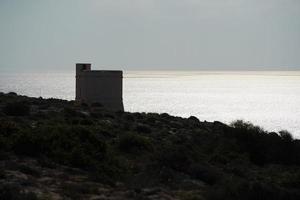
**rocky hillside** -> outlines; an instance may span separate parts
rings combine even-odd
[[[99,104],[95,104],[90,107],[86,105],[78,105],[74,102],[55,99],[32,98],[18,95],[14,93],[5,94],[0,92],[0,199],[10,200],[55,199],[106,199],[115,200],[120,199],[154,200],[158,199],[169,200],[220,200],[287,199],[292,200],[300,199],[300,141],[295,139],[286,131],[274,132],[270,133],[252,124],[241,121],[236,121],[229,126],[219,122],[201,122],[195,117],[184,118],[171,116],[167,114],[114,112],[106,110]]]

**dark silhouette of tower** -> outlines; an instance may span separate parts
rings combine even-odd
[[[123,72],[115,70],[91,70],[91,64],[85,63],[77,63],[76,66],[76,101],[83,103],[86,103],[90,105],[94,103],[100,103],[105,107],[109,109],[117,111],[118,110],[123,111],[124,109],[122,95],[122,86]]]

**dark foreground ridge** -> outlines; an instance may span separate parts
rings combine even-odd
[[[6,94],[0,93],[0,199],[11,200],[34,200],[66,199],[121,200],[131,199],[144,200],[173,200],[177,199],[188,200],[244,200],[277,199],[300,200],[300,141],[296,140],[286,131],[269,133],[254,125],[240,121],[235,121],[230,127],[220,122],[200,122],[196,117],[184,118],[171,116],[167,114],[145,113],[110,112],[95,104],[90,108],[84,105],[75,105],[75,102],[55,99],[30,98],[12,93]]]

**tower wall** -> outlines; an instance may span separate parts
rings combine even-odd
[[[76,64],[76,101],[77,101],[89,104],[96,103],[100,103],[105,107],[112,110],[124,110],[122,96],[122,91],[123,85],[122,83],[123,75],[122,71],[99,70],[91,70],[90,64]]]
[[[81,95],[82,85],[82,80],[83,82],[82,75],[83,71],[91,71],[91,64],[87,63],[77,63],[76,66],[76,96],[75,100],[77,101],[81,101],[82,97]]]

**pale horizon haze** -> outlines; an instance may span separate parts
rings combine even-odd
[[[73,70],[75,62],[90,62],[98,69],[149,70],[300,70],[300,0],[160,0],[25,0],[0,0],[0,71],[52,71],[61,70],[68,71]]]

